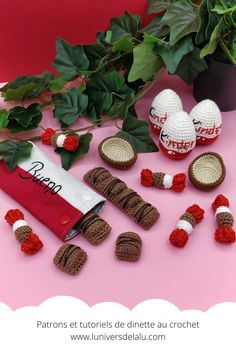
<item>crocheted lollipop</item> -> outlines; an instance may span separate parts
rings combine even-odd
[[[195,126],[197,137],[196,143],[199,145],[206,145],[210,144],[216,140],[221,132],[222,122],[221,112],[215,102],[209,99],[207,99],[198,103],[191,111],[190,116],[192,119]]]
[[[231,243],[235,242],[235,232],[233,228],[232,227],[234,223],[234,219],[232,214],[229,208],[229,202],[227,198],[223,195],[218,195],[215,200],[212,204],[212,208],[215,213],[216,221],[218,226],[215,232],[215,239],[217,242],[224,243]]]
[[[47,145],[51,145],[55,147],[63,148],[68,151],[76,151],[79,145],[79,141],[78,137],[74,135],[56,134],[56,132],[51,128],[47,128],[41,136],[42,143]]]
[[[183,248],[186,244],[188,241],[188,237],[193,231],[193,229],[197,223],[199,223],[204,217],[204,210],[200,208],[197,204],[194,204],[186,209],[186,211],[180,218],[177,224],[177,228],[172,232],[169,238],[170,241],[173,246]]]
[[[149,169],[143,169],[141,172],[141,184],[147,187],[154,186],[157,188],[164,189],[170,189],[176,192],[180,192],[184,190],[185,187],[186,175],[185,173],[180,173],[173,176],[166,174],[162,172],[153,172]]]
[[[43,244],[37,235],[33,233],[31,228],[28,224],[24,219],[24,214],[18,209],[10,209],[5,216],[5,219],[9,225],[11,225],[15,234],[17,240],[21,245],[21,251],[29,255],[33,255],[39,251],[43,246]]]
[[[163,153],[169,157],[173,159],[181,159],[187,156],[194,148],[196,144],[196,134],[194,125],[188,114],[185,112],[181,111],[172,115],[168,118],[164,124],[160,134],[159,141],[159,146]]]
[[[168,117],[172,114],[183,110],[183,108],[182,103],[180,98],[173,90],[169,89],[164,89],[166,90],[161,91],[154,99],[151,105],[149,116],[149,119],[150,125],[153,130],[156,134],[159,134],[163,125]]]

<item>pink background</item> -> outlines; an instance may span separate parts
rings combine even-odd
[[[101,215],[112,225],[112,231],[108,239],[98,247],[90,245],[82,236],[75,238],[73,242],[85,249],[88,254],[88,261],[79,275],[74,277],[62,273],[54,266],[52,261],[55,253],[62,244],[45,226],[41,224],[24,209],[25,216],[34,230],[44,242],[44,249],[35,256],[29,257],[20,252],[19,246],[10,228],[3,219],[6,212],[9,208],[21,207],[5,194],[0,192],[1,207],[0,212],[0,258],[1,262],[0,273],[0,300],[15,308],[25,305],[36,305],[49,297],[60,295],[74,296],[92,305],[102,301],[115,301],[131,307],[146,299],[159,298],[171,301],[182,309],[199,309],[204,310],[217,303],[227,301],[236,301],[236,245],[222,245],[214,242],[215,218],[210,206],[217,194],[222,193],[229,197],[232,211],[236,216],[236,195],[234,182],[236,173],[235,144],[236,129],[235,112],[223,113],[223,131],[218,141],[209,147],[198,147],[183,161],[172,161],[161,153],[140,154],[135,165],[126,172],[109,168],[112,173],[125,181],[130,187],[135,189],[148,201],[154,204],[162,214],[156,225],[149,231],[144,231],[108,201]],[[155,171],[161,171],[171,174],[186,172],[189,164],[196,155],[208,150],[220,153],[225,161],[227,172],[226,180],[217,190],[210,192],[202,192],[195,189],[188,181],[186,189],[180,194],[170,191],[144,187],[140,185],[139,176],[141,169],[149,167]],[[183,211],[193,203],[197,203],[205,209],[205,218],[201,224],[197,225],[185,249],[177,249],[171,246],[168,240],[169,235]],[[192,89],[177,78],[164,74],[150,93],[137,104],[140,119],[146,120],[151,102],[155,94],[167,87],[174,89],[182,98],[185,110],[189,112],[195,103],[192,94]],[[114,255],[114,246],[117,236],[124,231],[138,232],[143,239],[143,253],[139,262],[133,263],[117,261]],[[99,157],[96,146],[103,138],[114,134],[118,129],[112,123],[95,131],[90,151],[70,172],[81,181],[84,173],[94,166],[106,166]],[[39,145],[57,164],[60,160],[50,147]],[[49,111],[44,117],[43,126],[56,126]]]

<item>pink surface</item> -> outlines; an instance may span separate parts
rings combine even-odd
[[[236,245],[221,245],[214,242],[215,218],[210,206],[217,194],[222,193],[229,197],[232,211],[236,217],[236,195],[234,182],[236,173],[235,146],[236,127],[235,112],[223,113],[223,132],[218,141],[208,147],[198,147],[183,161],[172,161],[161,153],[140,154],[135,165],[126,172],[109,168],[111,172],[125,181],[130,187],[135,189],[148,201],[156,205],[162,217],[150,231],[144,231],[109,202],[100,215],[107,220],[112,227],[111,235],[103,244],[97,247],[92,246],[81,236],[75,238],[73,242],[85,249],[88,254],[87,264],[78,276],[72,277],[57,270],[53,264],[52,260],[57,250],[62,244],[59,239],[25,210],[25,217],[44,243],[44,250],[32,257],[28,257],[21,253],[10,227],[2,220],[8,209],[20,206],[4,193],[0,192],[1,203],[0,216],[0,257],[1,261],[0,276],[1,281],[0,292],[0,300],[15,308],[27,305],[36,305],[49,297],[60,295],[68,295],[76,297],[91,305],[104,301],[114,301],[119,302],[131,308],[141,301],[153,298],[159,298],[171,301],[182,309],[199,309],[204,310],[217,303],[227,301],[236,301]],[[163,171],[172,174],[186,171],[193,158],[204,151],[214,151],[221,154],[226,164],[227,174],[225,181],[217,190],[210,192],[197,191],[188,181],[186,190],[178,195],[172,191],[147,188],[140,185],[139,174],[141,169],[148,167],[156,171]],[[184,210],[193,203],[197,203],[205,209],[205,218],[202,223],[196,226],[187,246],[183,249],[176,249],[169,244],[168,237]],[[188,113],[195,103],[192,94],[191,88],[182,83],[178,78],[163,75],[151,92],[137,104],[140,119],[147,119],[150,104],[154,95],[164,88],[172,88],[182,97],[185,109]],[[114,244],[119,233],[130,230],[139,233],[143,239],[143,252],[140,261],[132,264],[116,260],[114,256]],[[97,145],[105,137],[115,133],[118,129],[112,124],[96,130],[89,154],[69,171],[81,181],[86,171],[95,166],[106,166],[100,159],[97,152]],[[50,147],[42,146],[43,150],[52,157],[55,162],[59,164],[59,158]],[[52,126],[50,112],[44,116],[44,126]]]

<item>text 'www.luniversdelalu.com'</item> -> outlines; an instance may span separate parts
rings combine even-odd
[[[98,334],[90,333],[92,334],[82,335],[83,334],[70,335],[70,339],[73,341],[163,341],[167,340],[165,335],[152,334],[148,335],[140,333],[134,333],[114,334],[105,334],[107,333],[102,334]]]

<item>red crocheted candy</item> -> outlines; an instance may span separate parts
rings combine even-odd
[[[187,212],[191,213],[194,217],[196,221],[196,223],[199,223],[204,217],[204,210],[200,208],[197,204],[195,204],[191,206],[186,209],[186,213]]]
[[[6,220],[8,224],[12,226],[17,220],[24,220],[24,214],[18,209],[12,209],[10,210],[9,210],[5,216],[5,220]]]
[[[231,226],[223,226],[216,228],[215,236],[215,240],[221,243],[231,243],[235,242],[236,238],[235,236],[235,232]]]
[[[50,145],[51,145],[51,139],[53,135],[55,135],[56,132],[51,128],[47,128],[41,136],[41,140],[43,144]]]
[[[188,235],[186,231],[182,229],[175,229],[171,234],[169,238],[170,241],[173,246],[183,248],[186,244],[188,240]]]
[[[141,184],[147,187],[148,187],[152,186],[153,180],[152,175],[152,171],[149,169],[143,169],[141,172]]]
[[[227,198],[223,195],[218,195],[215,200],[212,204],[212,208],[215,212],[216,211],[218,207],[222,206],[229,207],[229,202]]]
[[[63,147],[65,150],[73,152],[76,151],[79,145],[79,139],[75,136],[67,136],[63,144]]]
[[[186,178],[186,174],[184,173],[180,173],[176,175],[173,178],[172,186],[171,189],[177,192],[182,192],[185,187]]]
[[[35,234],[32,233],[27,236],[27,240],[25,242],[21,243],[21,251],[29,255],[33,255],[37,253],[43,246],[43,244],[39,238],[36,234]]]

